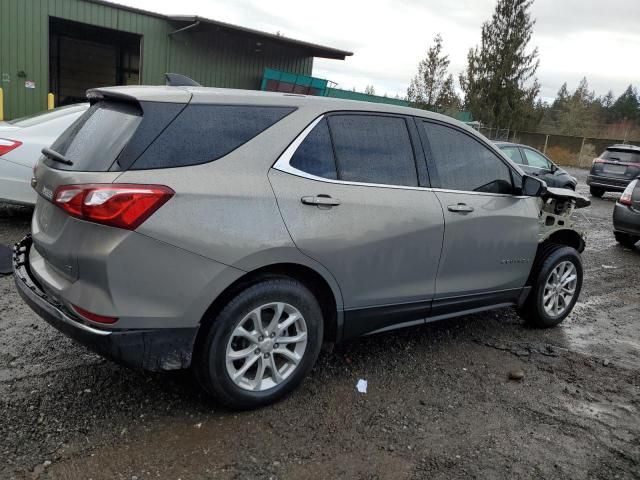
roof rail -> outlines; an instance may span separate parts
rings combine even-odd
[[[202,85],[190,78],[186,76],[181,74],[171,73],[165,73],[166,83],[167,86],[194,86],[198,87]]]

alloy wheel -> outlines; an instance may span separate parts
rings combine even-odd
[[[559,317],[565,313],[569,307],[575,295],[578,277],[575,265],[569,261],[563,261],[556,266],[551,272],[547,278],[544,288],[543,295],[543,307],[545,311],[550,317],[555,318]]]
[[[272,302],[256,308],[239,321],[232,333],[226,348],[226,367],[228,375],[237,386],[250,391],[265,391],[280,384],[293,374],[303,357],[307,346],[307,325],[300,311],[291,305],[283,302]]]

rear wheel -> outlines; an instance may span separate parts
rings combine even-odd
[[[615,238],[618,243],[625,247],[629,248],[633,248],[636,243],[640,240],[640,237],[620,232],[614,232]]]
[[[323,322],[321,310],[315,297],[301,282],[285,277],[275,277],[258,282],[242,291],[222,309],[215,319],[210,322],[202,334],[193,364],[198,381],[205,390],[227,406],[239,409],[255,408],[275,402],[296,388],[315,363],[322,344]]]
[[[532,289],[523,306],[519,308],[519,314],[529,324],[535,327],[546,328],[558,325],[567,317],[573,308],[581,291],[583,276],[582,262],[579,253],[573,248],[561,245],[550,245],[540,250],[540,255],[536,260],[531,276],[532,284]]]
[[[602,188],[600,187],[595,187],[591,186],[590,189],[590,194],[595,197],[600,198],[607,192]]]

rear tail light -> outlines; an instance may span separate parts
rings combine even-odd
[[[22,142],[15,140],[0,138],[0,156],[2,156],[8,153],[18,147],[22,145]]]
[[[125,184],[86,184],[84,185],[69,185],[58,187],[53,197],[53,203],[72,216],[83,220],[129,230],[134,230],[170,199],[176,193],[167,186],[153,185]]]
[[[72,304],[73,309],[75,310],[77,314],[84,318],[93,322],[107,324],[114,324],[118,319],[117,317],[113,317],[100,315],[93,313]]]
[[[638,182],[638,180],[636,179],[629,183],[629,184],[624,191],[619,200],[619,203],[623,205],[631,206],[632,204],[632,195],[635,187]]]
[[[594,164],[605,163],[605,160],[601,158],[594,158],[592,163]]]

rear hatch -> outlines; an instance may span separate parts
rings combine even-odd
[[[106,229],[103,225],[83,220],[80,215],[73,215],[61,208],[60,203],[55,204],[56,195],[74,185],[82,186],[112,184],[140,155],[185,106],[192,95],[184,91],[184,102],[172,103],[139,100],[119,93],[115,96],[108,88],[106,92],[94,90],[91,107],[54,142],[48,155],[41,157],[35,169],[35,189],[38,194],[32,224],[33,245],[36,251],[30,259],[40,261],[39,277],[46,275],[48,283],[57,290],[63,289],[65,284],[77,280],[83,253],[90,242],[93,251],[97,249],[96,239],[104,243],[104,251],[113,248],[108,245],[129,232]],[[85,258],[88,267],[93,259]]]
[[[604,151],[600,157],[594,160],[591,171],[592,175],[600,175],[606,177],[630,181],[640,175],[640,150],[627,147],[609,147]]]

